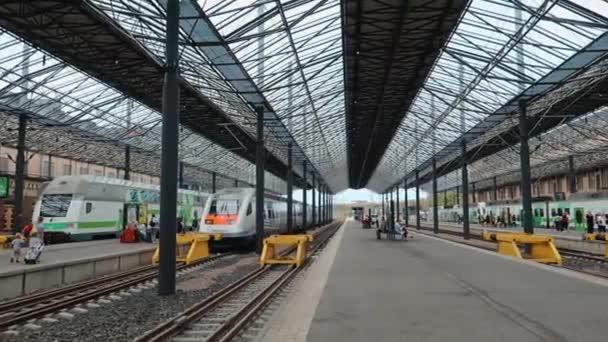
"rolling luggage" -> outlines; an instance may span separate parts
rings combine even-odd
[[[24,257],[24,260],[26,264],[37,264],[44,248],[44,244],[43,243],[38,241],[33,241],[35,242],[30,242],[30,246],[27,252]]]

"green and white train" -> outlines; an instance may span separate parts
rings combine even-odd
[[[595,192],[593,193],[577,193],[570,195],[569,200],[556,200],[552,197],[537,197],[532,200],[533,222],[534,226],[539,228],[554,227],[554,221],[557,216],[561,216],[566,212],[570,217],[569,229],[586,230],[585,214],[590,211],[594,216],[598,214],[608,214],[608,192]],[[511,226],[521,226],[522,208],[522,203],[518,200],[504,200],[502,201],[481,202],[471,206],[469,210],[469,219],[471,223],[480,223],[482,218],[488,216],[496,218],[501,217],[502,221]],[[442,208],[438,209],[440,221],[449,222],[458,222],[458,217],[462,215],[462,208],[455,206],[450,208]]]
[[[159,218],[160,189],[157,185],[138,183],[120,179],[96,176],[64,176],[55,178],[44,186],[35,205],[33,216],[34,223],[41,217],[45,233],[51,242],[70,240],[82,241],[120,235],[123,229],[127,224],[146,225],[154,213]],[[194,218],[200,222],[203,209],[209,194],[197,191],[179,189],[177,202],[178,216],[182,218],[185,226],[190,226]]]

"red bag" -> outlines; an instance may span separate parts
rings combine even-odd
[[[120,239],[120,241],[123,243],[132,243],[137,242],[137,237],[136,230],[132,228],[128,228],[121,234]]]
[[[23,229],[22,235],[23,234],[25,238],[28,238],[30,235],[33,228],[34,227],[30,224],[27,224]]]

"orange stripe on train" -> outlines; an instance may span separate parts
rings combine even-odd
[[[218,225],[225,225],[232,224],[228,221],[232,221],[232,223],[236,222],[238,218],[238,215],[223,215],[219,214],[221,215],[207,215],[205,219],[205,224]]]

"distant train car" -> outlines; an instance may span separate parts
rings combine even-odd
[[[205,206],[199,231],[205,233],[222,233],[223,239],[213,244],[226,247],[245,247],[250,248],[254,247],[256,230],[255,219],[255,188],[225,188],[210,196]],[[282,233],[287,230],[287,203],[285,198],[265,193],[264,206],[264,227],[266,235]],[[303,229],[303,204],[294,200],[293,211],[293,224],[296,229]],[[307,222],[311,222],[312,215],[311,206],[307,208]]]
[[[33,221],[37,221],[39,216],[43,218],[43,227],[51,242],[57,242],[67,240],[88,240],[119,235],[128,222],[138,225],[144,225],[148,223],[153,213],[159,217],[160,189],[157,185],[139,183],[113,178],[87,175],[89,176],[65,176],[55,178],[44,187],[34,208]],[[178,216],[183,218],[185,225],[190,225],[195,216],[199,222],[208,194],[196,191],[179,189],[177,202]]]

